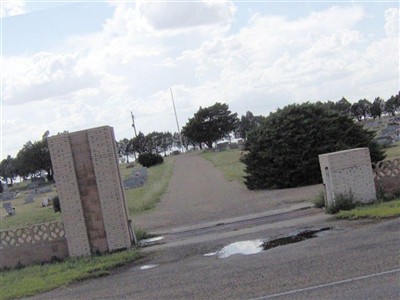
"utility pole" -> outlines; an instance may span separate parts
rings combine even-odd
[[[134,116],[131,110],[132,124],[132,126],[134,130],[135,137],[137,138],[137,134],[134,120]],[[136,161],[136,154],[134,150],[133,152],[135,161]]]
[[[134,120],[134,116],[131,110],[132,124],[132,126],[134,130],[135,136],[136,138],[137,136],[137,134]]]
[[[177,126],[179,137],[180,139],[181,151],[183,154],[183,145],[182,138],[181,134],[178,120],[175,106],[174,99],[172,91],[172,90],[170,87],[171,96],[174,110]]]

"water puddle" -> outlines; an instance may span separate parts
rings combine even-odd
[[[158,236],[160,237],[157,237],[146,239],[141,240],[138,242],[139,246],[144,247],[156,244],[158,242],[164,239],[164,237],[162,236]]]
[[[216,256],[219,258],[226,258],[233,255],[237,254],[248,255],[254,254],[280,246],[286,245],[299,242],[320,236],[325,232],[331,229],[330,227],[326,227],[316,230],[307,230],[291,234],[289,236],[276,239],[272,240],[253,240],[236,242],[228,245],[216,252],[204,254],[205,257]]]
[[[328,227],[326,227],[318,230],[308,230],[300,232],[296,234],[289,235],[289,236],[276,239],[275,240],[265,241],[262,245],[263,250],[267,250],[276,247],[284,245],[286,245],[299,242],[320,236],[319,233],[332,229]]]
[[[151,265],[144,265],[140,267],[140,270],[144,270],[151,269],[159,266],[155,264]]]

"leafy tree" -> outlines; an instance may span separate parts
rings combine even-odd
[[[6,184],[13,184],[13,182],[16,176],[17,176],[16,169],[16,164],[15,159],[8,155],[6,159],[2,160],[0,164],[0,177],[4,180]]]
[[[360,99],[358,102],[360,112],[364,119],[365,121],[370,114],[370,111],[372,104],[366,99]]]
[[[351,104],[346,98],[342,97],[342,99],[336,102],[335,107],[336,110],[340,113],[344,115],[350,116],[351,114]]]
[[[46,171],[48,180],[53,180],[53,172],[48,144],[47,139],[49,135],[48,131],[43,135],[42,140],[34,142],[28,141],[18,153],[16,157],[16,166],[17,174],[22,177],[35,176],[41,175],[42,171]]]
[[[118,155],[121,157],[126,157],[127,163],[129,163],[129,156],[133,155],[133,152],[129,146],[130,142],[127,138],[123,138],[125,139],[120,140],[117,144]]]
[[[137,136],[137,137],[134,138],[130,140],[128,147],[129,147],[129,151],[136,152],[140,154],[143,153],[150,152],[148,142],[145,136],[142,132],[139,132]]]
[[[164,132],[160,134],[160,148],[164,153],[165,156],[166,154],[166,152],[172,148],[173,142],[173,137],[171,133],[169,132]]]
[[[356,102],[351,105],[351,115],[356,118],[360,123],[362,119],[362,108],[361,108],[359,103]]]
[[[322,105],[305,103],[289,105],[270,114],[260,127],[250,133],[246,142],[247,153],[242,160],[246,166],[246,184],[249,189],[265,189],[286,188],[319,183],[322,179],[320,171],[318,155],[326,153],[359,147],[369,147],[372,161],[376,162],[385,158],[383,152],[373,140],[375,133],[365,130],[360,124],[354,123],[352,119]]]
[[[384,108],[385,113],[394,116],[396,115],[396,111],[399,111],[400,109],[400,92],[395,96],[392,95],[385,103]]]
[[[246,139],[248,133],[252,130],[259,127],[264,119],[266,119],[262,116],[255,116],[249,111],[247,111],[245,115],[242,115],[240,120],[237,125],[237,127],[235,131],[237,135],[241,138]]]
[[[384,100],[379,97],[377,97],[372,104],[370,110],[371,115],[375,121],[376,117],[378,117],[380,120],[383,111],[384,109]]]
[[[198,111],[195,114],[193,118],[190,118],[187,124],[183,128],[184,135],[201,146],[201,143],[205,143],[209,149],[212,149],[213,143],[222,138],[234,130],[238,121],[237,114],[235,113],[231,113],[227,104],[222,104],[218,102],[211,106],[204,108],[200,107]]]

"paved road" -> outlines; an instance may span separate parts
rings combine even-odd
[[[300,201],[312,199],[322,188],[321,184],[299,188],[268,191],[250,191],[244,185],[237,182],[229,182],[224,179],[222,172],[213,167],[211,163],[194,153],[188,154],[177,156],[172,177],[168,189],[155,210],[135,218],[134,225],[149,231],[157,231],[169,228],[188,225],[195,225],[200,223],[247,215],[289,206]]]
[[[224,181],[222,174],[201,158],[196,156],[186,155],[177,159],[170,187],[156,211],[135,220],[142,227],[166,235],[161,244],[142,249],[147,254],[144,260],[114,271],[110,276],[75,284],[37,296],[31,299],[271,299],[400,299],[400,263],[399,259],[400,239],[400,219],[383,222],[360,222],[336,221],[317,209],[303,209],[306,205],[295,200],[306,198],[319,190],[320,186],[279,191],[250,192],[236,183]],[[219,251],[225,246],[238,241],[275,239],[300,230],[318,229],[327,226],[332,228],[321,236],[294,244],[284,245],[252,255],[235,255],[225,258],[204,255]],[[158,267],[142,270],[141,266],[154,264]]]
[[[143,250],[149,254],[145,260],[116,271],[110,276],[73,285],[38,296],[33,299],[272,299],[400,299],[399,231],[400,219],[378,223],[374,222],[364,224],[332,221],[317,215],[310,219],[288,220],[232,232],[209,234],[195,239],[146,248]],[[252,255],[235,255],[225,258],[203,255],[217,251],[233,242],[258,239],[277,238],[299,229],[321,228],[323,226],[331,226],[332,230],[324,232],[322,236],[297,243],[281,246]],[[140,266],[154,264],[158,267],[142,270]]]

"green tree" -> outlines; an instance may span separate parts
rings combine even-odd
[[[17,175],[16,170],[16,164],[15,159],[8,155],[6,159],[2,160],[0,164],[0,176],[6,184],[13,184],[14,179]]]
[[[373,102],[370,109],[371,116],[372,116],[374,120],[378,117],[380,119],[384,109],[384,100],[379,97],[377,97]]]
[[[129,156],[133,155],[133,151],[130,149],[129,145],[130,141],[126,138],[125,138],[117,142],[117,146],[118,154],[120,157],[124,157],[125,155],[127,163],[129,163]]]
[[[396,114],[396,111],[399,111],[400,109],[400,92],[395,96],[392,95],[389,99],[385,101],[384,108],[384,112],[393,116],[397,115]]]
[[[42,140],[34,142],[28,141],[18,153],[16,157],[16,166],[17,174],[22,177],[26,177],[31,176],[35,177],[37,176],[41,176],[43,171],[46,171],[48,180],[53,180],[53,172],[48,144],[47,139],[49,135],[48,131],[43,135]]]
[[[136,152],[140,154],[143,153],[150,152],[149,146],[148,144],[148,140],[147,140],[145,135],[141,132],[140,131],[136,137],[130,140],[128,147],[129,147],[129,151]]]
[[[242,115],[240,120],[237,125],[235,132],[239,137],[245,139],[247,138],[247,134],[252,130],[259,127],[264,119],[266,119],[262,116],[254,116],[252,112],[248,111],[247,111],[245,115]]]
[[[370,114],[370,110],[372,105],[371,102],[366,99],[360,99],[358,102],[360,112],[364,119],[364,122]]]
[[[218,102],[211,106],[204,108],[200,107],[199,109],[183,128],[183,132],[185,136],[197,143],[201,146],[201,143],[205,143],[209,149],[212,149],[213,143],[224,137],[235,129],[238,121],[237,114],[235,113],[231,113],[227,104],[222,104]]]
[[[174,140],[173,139],[173,135],[169,132],[163,132],[162,134],[161,132],[160,144],[160,148],[164,153],[165,156],[166,154],[166,152],[172,148]]]
[[[373,141],[374,133],[364,129],[360,124],[356,123],[349,117],[330,109],[326,106],[308,103],[289,105],[270,114],[259,128],[250,133],[246,142],[247,153],[242,160],[246,166],[246,184],[249,189],[265,189],[286,188],[319,183],[322,179],[320,171],[318,155],[331,152],[360,147],[369,147],[372,161],[376,162],[385,158],[382,149]]]
[[[356,118],[360,123],[362,119],[362,109],[359,103],[358,102],[351,104],[351,115]]]
[[[342,99],[336,102],[335,105],[335,109],[340,113],[344,115],[350,116],[351,114],[351,104],[346,98],[342,97]]]

